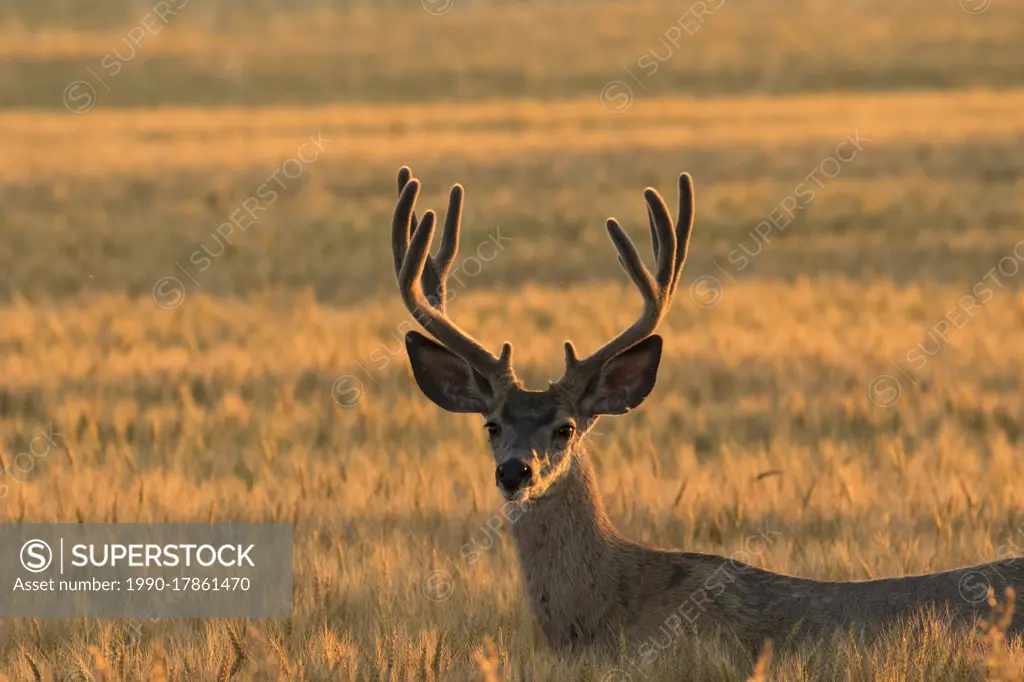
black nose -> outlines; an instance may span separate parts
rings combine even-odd
[[[532,471],[528,464],[519,459],[514,459],[508,461],[497,467],[496,472],[496,481],[499,487],[508,492],[514,492],[530,481],[532,475]]]

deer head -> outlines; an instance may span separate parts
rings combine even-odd
[[[654,333],[669,308],[685,260],[693,219],[693,188],[689,174],[679,175],[679,209],[675,226],[661,196],[652,187],[644,190],[657,273],[652,277],[629,237],[613,217],[605,225],[621,264],[643,296],[643,312],[629,328],[585,359],[579,359],[571,342],[566,341],[564,376],[541,391],[526,390],[512,368],[512,345],[506,342],[496,357],[452,321],[446,311],[446,280],[457,252],[464,192],[458,184],[452,188],[440,247],[435,257],[428,254],[435,227],[435,214],[428,210],[418,222],[413,209],[421,186],[405,166],[398,173],[399,196],[393,217],[392,238],[394,265],[403,302],[433,339],[411,330],[404,339],[415,379],[422,392],[439,407],[455,413],[477,413],[483,416],[496,466],[496,482],[506,499],[522,502],[556,492],[559,479],[570,469],[578,444],[601,415],[621,415],[641,404],[653,388],[661,356],[662,338]]]

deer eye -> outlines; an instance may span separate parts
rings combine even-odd
[[[493,438],[497,436],[500,432],[500,427],[497,423],[489,422],[485,424],[485,429],[487,430],[489,437]]]
[[[555,433],[557,437],[563,439],[567,440],[571,438],[575,433],[575,426],[572,424],[565,424],[557,428]]]

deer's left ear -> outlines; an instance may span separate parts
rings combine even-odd
[[[657,335],[652,335],[608,360],[597,375],[591,380],[580,399],[580,408],[586,415],[616,415],[623,414],[640,405],[654,387],[662,350],[662,338]]]

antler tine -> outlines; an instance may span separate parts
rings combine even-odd
[[[642,261],[632,241],[614,218],[609,218],[606,222],[606,229],[619,255],[619,260],[640,292],[646,302],[656,298],[656,285],[648,270]]]
[[[642,261],[633,242],[614,218],[609,218],[605,226],[618,254],[618,259],[641,294],[645,304],[641,315],[630,327],[585,359],[579,360],[571,342],[565,342],[566,370],[558,383],[563,386],[570,385],[575,389],[584,386],[598,369],[613,356],[643,340],[654,333],[669,308],[686,256],[693,220],[693,191],[690,176],[684,172],[679,178],[679,217],[674,227],[666,203],[655,189],[647,188],[644,193],[648,211],[649,223],[656,266],[654,278]]]
[[[429,255],[435,224],[435,213],[427,210],[410,236],[409,230],[414,223],[414,208],[419,189],[419,181],[410,177],[409,168],[403,167],[399,172],[398,182],[402,189],[394,212],[392,243],[399,288],[406,306],[420,324],[440,342],[469,363],[473,368],[492,381],[515,381],[512,365],[512,346],[504,343],[500,357],[495,357],[470,335],[459,328],[445,313],[445,283],[458,249],[458,241],[464,193],[461,186],[455,185],[451,192],[441,246],[436,258]],[[432,286],[438,297],[433,301],[427,296]]]
[[[687,256],[690,237],[694,221],[695,209],[693,181],[689,173],[683,172],[678,179],[678,192],[679,196],[676,229],[677,250],[674,266],[674,276],[672,282],[672,292],[674,293]]]
[[[428,256],[423,270],[422,283],[428,300],[432,306],[444,312],[446,307],[447,279],[458,250],[458,234],[460,228],[464,193],[462,186],[457,184],[452,187],[449,199],[449,204],[440,248],[436,256]],[[409,241],[419,226],[416,215],[412,208],[400,212],[396,206],[395,221],[401,216],[401,223],[393,223],[393,255],[396,277],[400,270],[408,248]],[[404,197],[414,205],[419,193],[419,181],[412,178],[411,170],[408,166],[404,166],[398,171],[397,182],[400,206],[402,203],[406,188],[411,185],[415,185],[411,197]]]
[[[403,166],[398,175],[399,197],[393,214],[392,227],[392,241],[393,261],[396,277],[398,277],[407,252],[415,218],[412,208],[415,203],[419,190],[419,181],[410,182],[409,169]]]
[[[654,221],[657,234],[656,262],[657,268],[656,281],[660,290],[670,290],[672,280],[674,276],[674,263],[676,251],[676,237],[668,209],[659,193],[652,188],[646,188],[645,197],[648,207],[649,215]]]

